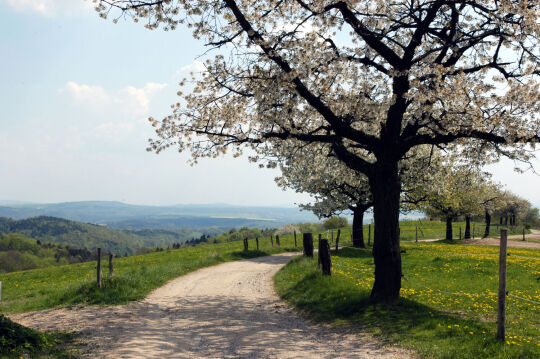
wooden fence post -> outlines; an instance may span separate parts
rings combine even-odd
[[[256,237],[256,245],[258,251],[259,249],[259,239],[260,238]]]
[[[113,260],[114,256],[113,254],[109,254],[109,277],[113,277],[114,273]]]
[[[279,248],[280,246],[280,239],[279,235],[276,235],[276,244]]]
[[[0,301],[1,303],[2,293],[2,283],[0,280]]]
[[[499,268],[499,277],[498,300],[498,305],[497,328],[497,339],[503,341],[505,340],[505,311],[506,289],[506,275],[507,253],[507,229],[500,229],[500,245]]]
[[[371,238],[371,224],[368,224],[368,246],[370,246]]]
[[[415,230],[416,234],[415,232],[416,244],[418,241],[418,228],[416,225]]]
[[[339,249],[339,241],[341,232],[339,228],[338,230],[336,240],[336,253]]]
[[[319,246],[319,253],[318,253],[320,265],[321,265],[323,275],[331,275],[331,263],[330,248],[328,239],[320,239]]]
[[[462,229],[463,228],[459,227],[459,240],[462,240]]]
[[[322,236],[322,234],[319,234],[318,239],[318,253],[319,251],[318,260],[318,267],[322,266],[321,265],[321,258],[320,254],[321,250]]]
[[[97,248],[97,284],[100,289],[102,287],[101,276],[101,248]]]
[[[304,256],[313,258],[313,237],[312,233],[303,233],[303,252]]]
[[[523,228],[523,237],[522,241],[523,241],[527,240],[525,238],[525,228]]]
[[[297,246],[297,237],[295,229],[294,231],[294,239],[295,249]]]
[[[243,241],[244,247],[244,251],[248,251],[248,239],[246,238],[245,237]]]
[[[475,225],[473,222],[472,235],[472,239],[475,239]]]
[[[331,234],[331,241],[333,244],[334,238],[334,234],[332,229]]]
[[[270,236],[271,241],[271,245],[273,248],[274,244],[273,239],[273,235]]]

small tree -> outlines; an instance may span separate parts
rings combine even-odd
[[[333,216],[324,221],[323,225],[325,229],[338,229],[344,227],[346,227],[348,224],[347,218],[343,217]]]
[[[365,176],[348,168],[340,161],[332,157],[330,148],[321,145],[314,153],[312,148],[308,149],[296,149],[288,155],[286,161],[282,161],[281,166],[282,176],[275,178],[280,187],[293,189],[297,192],[307,193],[312,195],[314,202],[299,205],[304,209],[313,211],[319,218],[328,218],[345,212],[349,210],[353,212],[352,234],[354,247],[365,248],[363,236],[363,218],[365,211],[371,207],[372,203],[369,185]]]

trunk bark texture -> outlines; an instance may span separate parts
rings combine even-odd
[[[452,221],[452,217],[447,217],[446,220],[446,240],[452,240],[453,238]]]
[[[466,224],[465,228],[464,239],[470,239],[471,237],[471,218],[470,216],[466,216]]]
[[[489,237],[490,233],[490,230],[491,216],[488,210],[489,209],[485,209],[485,224],[486,222],[485,232],[483,238],[485,238]]]
[[[370,298],[373,303],[383,302],[391,304],[396,304],[399,298],[402,272],[400,246],[398,234],[400,195],[400,184],[397,161],[379,159],[379,162],[375,168],[374,174],[370,178],[370,185],[373,197],[374,221],[374,238],[373,253],[375,265],[375,279]]]
[[[353,247],[360,248],[366,248],[363,235],[363,223],[364,211],[358,208],[353,211],[353,222],[352,226],[353,238]]]

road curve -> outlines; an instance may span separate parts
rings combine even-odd
[[[406,358],[412,355],[402,349],[386,346],[365,335],[314,324],[302,319],[277,297],[273,289],[273,276],[294,254],[277,255],[227,263],[202,269],[175,279],[153,292],[142,301],[123,306],[107,307],[82,307],[70,309],[57,309],[14,315],[10,317],[24,325],[40,329],[61,329],[80,330],[84,339],[90,343],[84,356],[105,358]]]

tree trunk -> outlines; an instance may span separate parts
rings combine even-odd
[[[504,219],[504,225],[507,226],[508,224],[508,216],[505,216]]]
[[[470,239],[471,237],[471,218],[470,216],[466,216],[466,224],[465,228],[464,239]]]
[[[396,304],[399,298],[402,272],[400,246],[398,234],[400,197],[400,184],[397,161],[379,159],[369,180],[373,198],[374,220],[374,236],[373,253],[375,265],[375,280],[370,297],[373,303],[383,302],[391,304]]]
[[[485,231],[483,238],[485,238],[489,237],[490,233],[490,230],[491,216],[487,208],[485,210],[485,220],[486,224]]]
[[[452,220],[452,217],[447,217],[446,220],[446,240],[452,240],[453,238]]]
[[[364,210],[357,208],[353,212],[353,222],[352,226],[353,240],[353,247],[360,248],[366,248],[363,235],[363,224]]]

